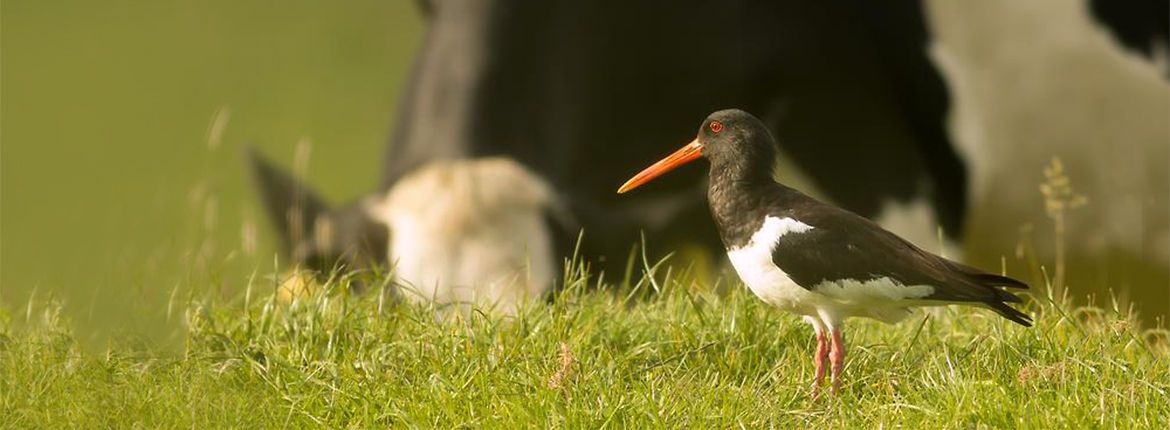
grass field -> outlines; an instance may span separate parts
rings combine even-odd
[[[810,401],[812,333],[799,319],[764,306],[730,276],[715,286],[678,274],[631,286],[601,282],[577,272],[564,293],[509,320],[480,313],[446,313],[399,303],[378,290],[351,296],[343,280],[324,287],[327,292],[289,304],[276,299],[274,281],[248,273],[270,271],[275,238],[265,221],[240,159],[244,145],[255,145],[285,166],[294,166],[303,143],[313,163],[298,172],[335,204],[368,192],[376,181],[385,140],[425,25],[415,2],[353,1],[342,4],[297,0],[274,7],[265,1],[111,2],[9,0],[0,5],[1,87],[0,227],[0,428],[529,427],[809,428],[814,427],[1167,428],[1170,424],[1170,342],[1147,311],[1144,325],[1105,300],[1101,311],[1056,304],[1041,294],[1028,305],[1038,325],[1026,330],[979,309],[947,309],[890,326],[858,320],[851,323],[845,388],[839,397]],[[1145,309],[1165,309],[1165,267],[1143,276],[1141,256],[1068,262],[1070,282],[1080,293],[1114,288],[1140,300]],[[1049,224],[1038,194],[1028,226],[992,219],[967,233],[977,242],[999,236],[1026,241]],[[1004,261],[1034,270],[1014,273],[1034,282],[1046,262],[1028,244]],[[1090,208],[1111,208],[1109,198],[1147,195],[1108,183],[1108,195],[1091,195]],[[968,243],[967,257],[998,261],[1010,248]],[[1038,166],[1011,177],[1024,190],[1043,178]],[[1107,163],[1075,178],[1109,177]],[[1092,231],[1110,231],[1115,225],[1092,225]]]
[[[1142,332],[1124,311],[1073,309],[1036,296],[1027,307],[1036,317],[1036,326],[1026,330],[983,310],[956,308],[921,314],[893,327],[855,319],[846,335],[851,348],[841,395],[810,401],[812,331],[795,317],[765,306],[737,283],[715,287],[668,275],[619,288],[575,272],[569,287],[547,304],[535,305],[510,320],[481,313],[445,312],[399,303],[381,289],[350,296],[344,281],[328,284],[326,292],[285,304],[275,298],[275,282],[256,279],[238,300],[175,299],[165,313],[180,322],[181,349],[170,352],[133,339],[120,339],[99,350],[82,346],[53,300],[35,300],[21,306],[7,305],[0,321],[0,425],[12,428],[242,428],[323,426],[330,428],[424,427],[721,428],[881,428],[1165,428],[1170,419],[1170,359],[1165,332]]]

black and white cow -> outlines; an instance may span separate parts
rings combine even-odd
[[[618,201],[612,192],[627,174],[692,133],[694,120],[717,108],[735,106],[759,114],[778,135],[786,153],[827,197],[859,213],[875,216],[889,200],[930,199],[939,223],[952,238],[962,231],[966,187],[964,167],[944,131],[948,92],[925,52],[928,36],[918,2],[825,1],[675,2],[669,9],[650,3],[611,1],[437,1],[426,4],[429,26],[415,63],[386,154],[381,193],[411,171],[435,160],[501,155],[513,158],[545,179],[557,192],[584,233],[590,255],[624,257],[642,229],[652,243],[690,240],[712,248],[719,246],[702,201],[701,172],[691,170],[666,181],[642,199]],[[363,217],[360,202],[330,210],[314,193],[255,157],[270,214],[285,237],[285,244],[299,260],[320,260],[320,267],[345,256],[350,263],[378,260],[385,234]],[[327,246],[312,243],[315,221],[291,225],[287,219],[314,220],[335,217],[339,237]],[[292,207],[303,213],[290,219]]]
[[[679,172],[635,199],[618,199],[613,190],[632,172],[693,136],[693,123],[711,111],[733,106],[757,114],[779,139],[785,161],[807,179],[806,188],[868,218],[916,200],[928,201],[932,220],[920,224],[931,232],[936,224],[952,240],[961,236],[967,204],[967,172],[947,133],[948,89],[928,54],[930,37],[921,2],[913,0],[875,2],[862,0],[806,1],[677,1],[668,8],[653,2],[602,1],[437,0],[422,3],[429,25],[403,95],[384,161],[382,182],[374,194],[333,209],[306,187],[257,156],[252,158],[268,211],[293,259],[322,270],[340,263],[359,268],[396,259],[387,253],[389,231],[374,208],[406,176],[436,161],[501,156],[515,160],[552,188],[560,215],[550,224],[559,257],[567,255],[580,227],[584,232],[583,250],[594,259],[607,257],[622,262],[642,230],[651,246],[665,249],[680,242],[693,242],[713,250],[721,248],[703,201],[702,169]]]

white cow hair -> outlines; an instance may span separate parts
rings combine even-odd
[[[1170,90],[1163,67],[1118,44],[1116,37],[1092,16],[1088,2],[1061,0],[985,0],[974,2],[931,0],[923,3],[933,30],[931,53],[952,94],[950,126],[958,150],[970,170],[971,226],[1019,225],[1043,218],[1042,206],[1029,204],[1037,198],[1035,187],[1020,187],[1021,172],[1037,172],[1057,154],[1071,170],[1076,191],[1092,197],[1091,203],[1069,218],[1068,241],[1083,244],[1070,250],[1081,258],[1099,258],[1114,251],[1143,256],[1150,266],[1166,267],[1170,246],[1170,222],[1166,176],[1170,133],[1166,119],[1170,113]],[[989,235],[982,247],[1009,247],[1017,241],[1014,234]],[[1052,232],[1039,228],[1029,234],[1036,244],[1050,243]],[[1041,258],[1052,258],[1053,248],[1041,246],[1035,248]],[[990,233],[985,226],[974,234]]]
[[[373,206],[372,215],[386,223],[390,233],[388,256],[395,278],[402,286],[402,296],[412,301],[445,304],[472,305],[511,314],[524,302],[539,298],[550,288],[554,270],[551,239],[544,215],[554,199],[551,188],[539,177],[512,160],[500,157],[437,161],[419,168],[396,183],[380,204]]]

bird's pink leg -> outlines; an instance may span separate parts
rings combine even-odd
[[[816,332],[816,339],[817,345],[816,354],[814,358],[815,367],[815,371],[812,394],[814,399],[819,398],[819,390],[824,380],[826,374],[825,363],[829,356],[829,340],[824,330],[817,329]]]
[[[830,332],[831,338],[831,352],[828,354],[831,362],[831,372],[832,393],[835,394],[839,392],[841,384],[841,375],[844,366],[845,352],[845,346],[842,331],[838,328],[834,327]]]

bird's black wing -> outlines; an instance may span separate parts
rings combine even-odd
[[[933,287],[933,293],[916,299],[946,302],[980,302],[988,305],[1004,316],[1020,324],[1029,325],[1027,316],[1007,306],[1004,302],[1020,302],[1020,298],[999,288],[1027,288],[1026,284],[1010,278],[989,273],[951,261],[923,250],[866,219],[841,209],[805,197],[809,202],[799,205],[788,205],[782,213],[814,228],[804,232],[788,234],[781,237],[773,252],[773,263],[804,288],[810,289],[828,282],[851,280],[862,282],[883,278],[889,278],[906,287],[927,285]]]

